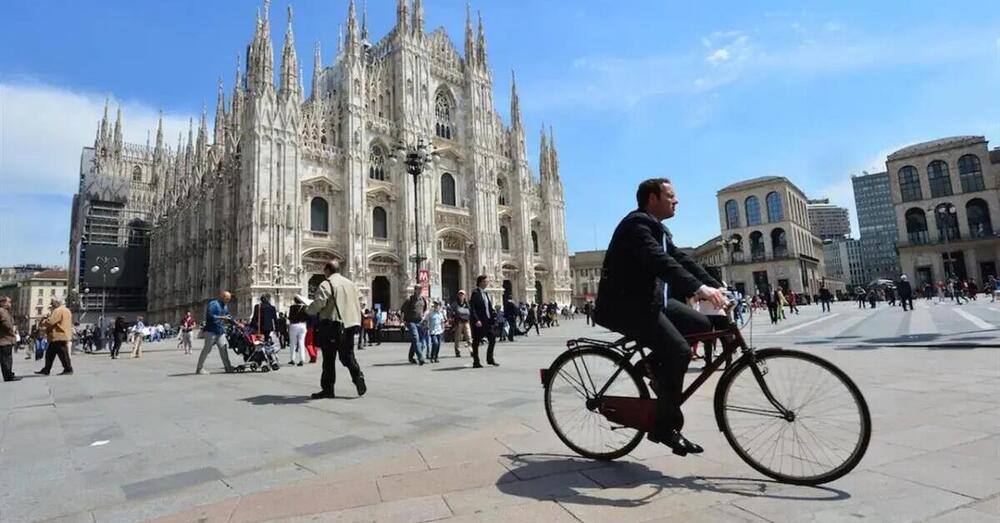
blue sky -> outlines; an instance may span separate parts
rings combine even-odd
[[[734,1],[480,0],[471,5],[484,16],[498,109],[508,119],[510,69],[516,70],[526,125],[534,138],[543,124],[554,125],[567,201],[567,229],[571,251],[604,248],[617,220],[633,206],[635,185],[645,177],[672,177],[681,200],[679,215],[669,223],[679,244],[695,245],[719,233],[715,191],[734,181],[762,175],[785,175],[812,197],[827,197],[854,208],[849,175],[880,168],[886,154],[906,144],[957,134],[983,134],[1000,146],[1000,6],[996,2],[884,1]],[[207,104],[211,116],[219,76],[230,90],[235,60],[251,37],[256,1],[46,2],[14,0],[3,3],[0,31],[0,265],[25,262],[66,264],[70,204],[78,173],[80,148],[91,143],[105,95],[123,106],[127,140],[142,142],[162,108],[172,137]],[[313,43],[320,41],[329,64],[347,9],[347,0],[294,1],[297,52],[309,77]],[[462,50],[465,0],[424,0],[428,30],[443,25]],[[395,21],[395,0],[370,0],[367,13],[373,39],[383,36]],[[271,17],[277,56],[285,29],[285,3],[273,3]],[[528,154],[537,155],[537,139],[532,139]]]

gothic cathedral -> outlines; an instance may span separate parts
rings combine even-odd
[[[162,123],[146,162],[151,231],[148,308],[153,321],[175,321],[185,310],[197,310],[223,289],[234,293],[233,313],[246,316],[258,296],[268,292],[278,306],[286,308],[294,294],[311,292],[322,277],[322,264],[335,257],[364,293],[367,304],[396,310],[416,283],[424,283],[432,297],[452,301],[459,289],[472,289],[478,274],[489,275],[496,294],[511,295],[515,301],[570,303],[570,288],[563,191],[554,136],[542,129],[538,178],[529,169],[517,91],[512,74],[510,124],[505,124],[493,105],[493,80],[481,18],[475,34],[467,12],[464,56],[457,52],[443,28],[425,33],[423,1],[398,0],[396,25],[380,42],[369,43],[365,13],[358,24],[353,0],[334,63],[324,64],[317,44],[308,99],[294,44],[291,7],[276,86],[268,1],[257,18],[253,37],[246,51],[245,74],[238,68],[228,105],[220,83],[211,144],[204,113],[196,137],[190,129],[187,142],[173,153],[163,143]],[[398,147],[420,144],[435,152],[436,160],[415,177],[395,160]],[[98,131],[95,166],[118,164],[105,158],[116,154],[111,133]]]

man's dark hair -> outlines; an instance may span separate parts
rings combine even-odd
[[[488,276],[486,275],[479,275],[476,280],[477,286],[481,284],[482,282],[488,278]]]
[[[655,194],[660,195],[663,183],[671,183],[669,179],[665,178],[652,178],[644,181],[639,184],[636,195],[638,207],[641,209],[645,208],[649,196]]]
[[[336,274],[340,272],[340,262],[335,259],[327,262],[324,266],[324,271],[330,274]]]

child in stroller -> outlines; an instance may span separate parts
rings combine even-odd
[[[246,326],[229,325],[227,332],[227,337],[229,345],[235,352],[243,357],[245,363],[234,367],[236,372],[257,371],[266,372],[280,369],[276,354],[277,350],[269,338],[259,339],[251,334],[252,327]]]

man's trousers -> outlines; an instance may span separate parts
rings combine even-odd
[[[680,301],[670,298],[664,310],[625,327],[624,333],[652,351],[658,364],[654,366],[654,373],[657,384],[657,431],[662,434],[674,430],[681,430],[685,421],[680,406],[684,379],[691,357],[691,346],[683,336],[711,331],[713,326],[708,318]]]
[[[360,330],[360,325],[345,330],[341,336],[325,337],[320,342],[323,356],[321,380],[321,389],[327,393],[333,393],[336,380],[336,362],[339,356],[340,361],[348,370],[354,383],[363,380],[364,376],[356,359],[354,349],[354,342]]]

